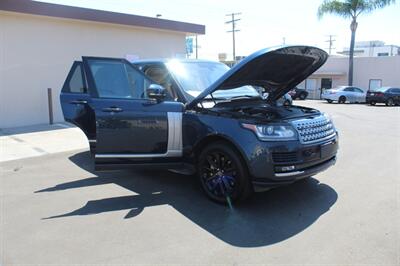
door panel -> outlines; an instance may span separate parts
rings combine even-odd
[[[132,165],[149,161],[149,159],[158,158],[162,161],[163,158],[180,157],[182,153],[182,120],[183,104],[177,102],[157,101],[148,99],[144,90],[152,83],[143,73],[124,59],[115,59],[84,57],[83,62],[88,79],[89,87],[95,92],[90,105],[94,110],[96,117],[96,134],[97,138],[96,155],[96,165],[105,164],[127,164]]]
[[[88,92],[81,62],[76,61],[71,68],[60,94],[60,101],[65,121],[69,122],[74,124],[82,130],[90,141],[96,139],[95,115],[93,110],[90,106],[91,98]]]
[[[102,99],[96,98],[92,103],[95,109],[97,126],[97,153],[104,156],[97,156],[105,158],[107,153],[111,158],[113,154],[124,154],[124,157],[134,154],[138,155],[153,154],[164,154],[167,152],[169,135],[169,121],[168,117],[170,113],[181,113],[183,107],[181,103],[172,102],[150,103],[149,100],[128,100]]]

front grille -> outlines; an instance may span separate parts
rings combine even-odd
[[[276,163],[292,163],[297,162],[297,152],[273,152],[272,155],[273,161]]]
[[[311,143],[330,138],[335,135],[335,130],[333,125],[331,121],[326,116],[322,115],[317,117],[298,120],[292,122],[298,132],[301,143]]]

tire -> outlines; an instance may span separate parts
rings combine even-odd
[[[285,106],[290,106],[291,104],[289,100],[285,100],[283,104]]]
[[[299,97],[300,100],[305,100],[307,96],[306,93],[301,93]]]
[[[212,200],[219,203],[227,204],[227,199],[226,195],[229,195],[232,202],[242,201],[249,197],[253,194],[253,188],[250,181],[248,171],[244,161],[239,154],[237,150],[232,147],[229,143],[222,141],[214,142],[206,146],[199,155],[197,161],[197,174],[203,190],[206,195]]]
[[[329,100],[328,98],[327,102],[329,103],[333,103],[333,100]]]
[[[340,96],[338,100],[339,105],[340,104],[344,104],[346,101],[346,97],[344,96]]]
[[[376,102],[375,101],[371,101],[370,104],[370,105],[375,106],[376,104]]]
[[[97,146],[93,145],[90,144],[89,146],[91,155],[94,157],[96,152],[96,147]]]
[[[392,98],[390,98],[386,101],[386,105],[389,106],[393,106],[394,104],[394,102]]]

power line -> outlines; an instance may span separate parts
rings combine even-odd
[[[327,35],[329,36],[329,40],[324,41],[329,43],[329,49],[328,47],[329,53],[330,56],[333,48],[334,49],[336,48],[334,47],[333,47],[333,43],[337,40],[332,37],[335,37],[335,35]]]
[[[235,32],[241,31],[237,29],[236,28],[236,22],[242,19],[238,18],[235,19],[235,16],[238,16],[242,14],[240,13],[232,13],[225,15],[231,17],[231,20],[225,22],[225,24],[232,24],[232,30],[226,32],[228,32],[228,33],[232,32],[232,37],[233,55],[233,61],[236,61],[235,41]]]

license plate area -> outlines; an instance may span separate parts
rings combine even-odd
[[[334,155],[337,149],[337,143],[336,141],[332,141],[321,145],[320,148],[320,156],[321,158],[325,158],[330,157]]]

